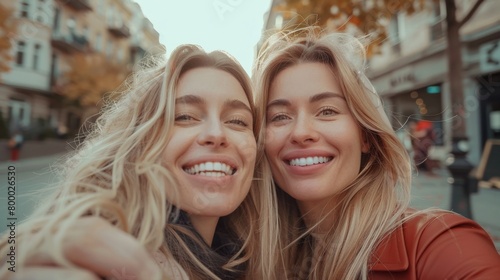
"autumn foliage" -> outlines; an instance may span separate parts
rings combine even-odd
[[[296,28],[302,25],[316,25],[321,26],[330,31],[357,33],[361,35],[369,34],[370,45],[368,50],[369,54],[377,50],[375,48],[387,39],[387,27],[393,15],[402,11],[411,14],[424,8],[426,0],[375,0],[371,1],[359,0],[285,0],[283,3],[275,7],[276,11],[282,12],[285,21],[291,20],[288,28]]]
[[[70,100],[77,101],[82,107],[95,106],[99,106],[104,95],[114,91],[123,83],[129,73],[128,66],[110,62],[103,54],[86,54],[78,54],[71,57],[68,65],[70,70],[65,72],[60,81],[56,87],[56,91]]]
[[[0,73],[10,71],[9,63],[12,59],[10,52],[12,46],[11,39],[16,33],[16,27],[15,23],[13,19],[13,11],[0,3]]]

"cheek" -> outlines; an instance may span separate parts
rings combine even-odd
[[[238,137],[234,137],[231,141],[236,145],[239,152],[244,159],[248,161],[252,161],[255,162],[257,151],[257,146],[256,141],[252,133],[244,136]]]
[[[278,131],[275,129],[266,129],[265,142],[265,152],[270,155],[276,153],[280,144],[283,140],[278,137],[280,135]],[[283,135],[284,133],[280,134]]]

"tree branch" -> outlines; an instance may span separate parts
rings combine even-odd
[[[485,0],[477,0],[471,9],[467,14],[467,15],[458,23],[460,29],[468,20],[470,20],[480,6],[484,1]]]

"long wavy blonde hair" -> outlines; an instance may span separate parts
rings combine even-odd
[[[334,225],[324,237],[318,240],[310,235],[321,221],[307,229],[294,199],[278,187],[278,205],[280,220],[280,246],[283,250],[283,262],[285,269],[281,273],[285,279],[367,279],[369,275],[370,258],[380,241],[409,217],[404,215],[410,201],[411,172],[411,161],[407,152],[398,139],[384,112],[380,99],[365,75],[365,53],[363,45],[359,40],[347,34],[337,33],[326,34],[319,28],[309,27],[286,33],[278,33],[269,37],[259,52],[259,56],[254,68],[253,78],[256,85],[256,105],[259,110],[259,117],[263,119],[260,125],[265,126],[266,108],[273,79],[282,71],[288,67],[306,62],[317,62],[327,65],[339,82],[349,109],[370,145],[370,152],[363,156],[359,174],[335,199],[335,207],[327,215],[334,218]],[[262,127],[260,139],[264,139]]]
[[[101,217],[133,236],[151,252],[161,251],[168,257],[174,257],[192,279],[220,279],[190,251],[190,246],[178,235],[183,229],[168,221],[179,213],[174,206],[178,203],[178,184],[167,167],[162,165],[162,155],[171,135],[174,119],[174,106],[177,83],[182,73],[197,67],[211,67],[228,72],[240,82],[254,110],[252,87],[249,77],[239,63],[226,53],[218,51],[207,53],[196,45],[183,45],[174,50],[168,61],[162,58],[155,60],[129,78],[124,91],[118,99],[113,99],[103,110],[94,127],[79,147],[62,165],[62,178],[54,195],[49,199],[17,230],[18,250],[17,266],[22,267],[28,258],[44,248],[52,248],[49,253],[55,262],[63,266],[71,266],[62,253],[61,241],[68,229],[83,216],[96,216]],[[258,149],[253,184],[248,195],[234,213],[222,218],[226,224],[242,243],[240,250],[221,268],[230,271],[245,262],[248,279],[270,279],[273,269],[276,242],[275,197],[270,172],[264,171],[263,150]],[[0,241],[1,254],[5,256],[8,245],[6,237]],[[258,136],[262,127],[257,121],[253,132]],[[187,234],[196,239],[193,233],[184,230],[183,234]],[[166,241],[177,243],[168,245]]]

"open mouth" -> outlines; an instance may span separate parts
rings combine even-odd
[[[217,177],[230,176],[234,174],[237,170],[237,169],[225,163],[221,162],[202,162],[204,163],[199,163],[192,166],[186,166],[182,168],[187,173],[191,175],[199,175],[213,177]]]
[[[334,157],[315,156],[315,157],[295,158],[287,161],[288,164],[292,166],[308,166],[326,163],[332,160],[333,158]]]

